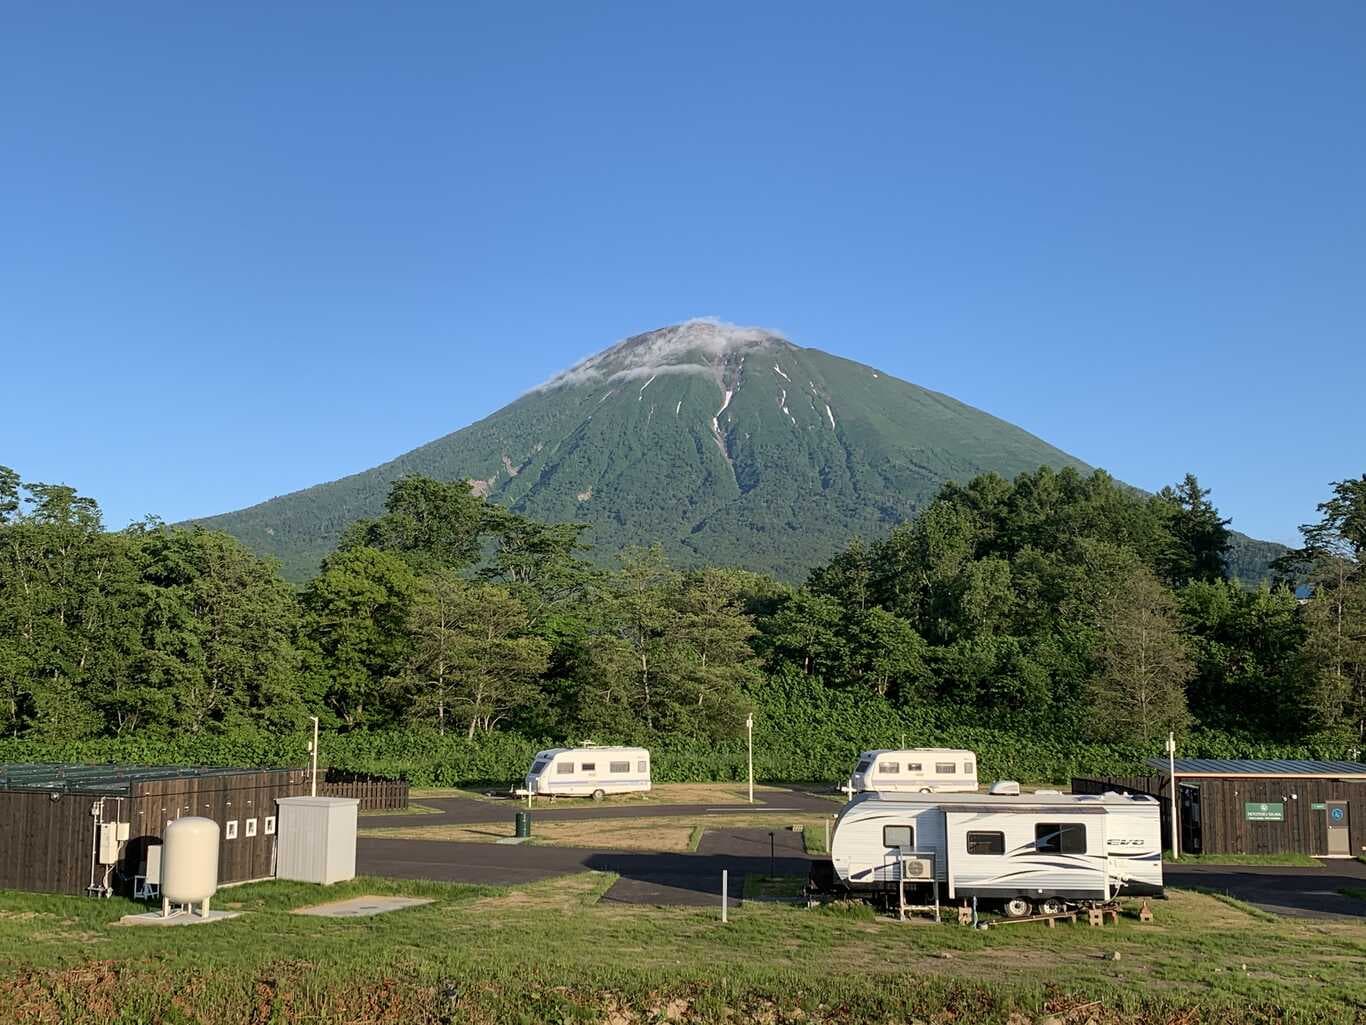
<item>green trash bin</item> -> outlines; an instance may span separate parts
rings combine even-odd
[[[531,835],[531,812],[523,811],[516,812],[515,823],[515,836],[518,838],[529,838]]]

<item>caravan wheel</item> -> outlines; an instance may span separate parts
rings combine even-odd
[[[1031,912],[1031,907],[1028,901],[1021,897],[1015,897],[1004,902],[1003,910],[1005,915],[1010,918],[1023,918],[1029,916]]]
[[[1055,898],[1047,898],[1037,903],[1037,913],[1043,915],[1054,915],[1063,913],[1064,909],[1064,904],[1062,900]]]
[[[592,799],[595,801],[602,801],[605,797],[605,791],[601,789],[595,789],[592,794]]]

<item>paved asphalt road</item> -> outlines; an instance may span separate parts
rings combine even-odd
[[[769,873],[768,830],[731,830],[708,832],[698,853],[613,852],[548,846],[506,845],[361,837],[357,848],[357,871],[363,875],[494,885],[522,884],[585,870],[611,871],[621,876],[602,899],[615,902],[660,905],[705,905],[719,902],[722,869],[730,871],[730,893],[738,899],[746,872]],[[777,854],[774,866],[779,874],[806,874],[808,858],[802,850],[799,834],[776,830]]]
[[[1167,886],[1206,889],[1222,892],[1273,913],[1297,917],[1366,917],[1366,900],[1342,895],[1339,891],[1348,888],[1366,891],[1366,865],[1353,859],[1322,860],[1320,868],[1281,866],[1222,866],[1198,864],[1164,866],[1164,880]]]
[[[538,799],[531,809],[533,819],[562,820],[605,818],[628,818],[706,814],[768,813],[793,812],[838,814],[843,802],[796,790],[765,791],[756,792],[756,804],[713,805],[683,804],[660,805],[644,803],[598,804],[587,798]],[[438,814],[362,816],[360,829],[396,826],[421,826],[450,823],[512,822],[516,812],[527,810],[524,800],[508,799],[484,800],[466,797],[417,798],[412,803],[436,809]]]
[[[621,877],[602,899],[627,903],[701,905],[719,902],[721,869],[730,870],[731,894],[741,894],[745,872],[768,873],[768,829],[708,829],[697,853],[615,852],[543,846],[507,845],[360,837],[356,867],[361,874],[494,885],[518,884],[589,869],[617,872]],[[1181,865],[1164,867],[1166,885],[1224,892],[1270,912],[1289,916],[1366,918],[1366,901],[1340,894],[1342,889],[1366,890],[1366,866],[1354,860],[1330,860],[1320,867]],[[840,804],[812,794],[787,790],[763,792],[757,805],[596,805],[588,800],[538,804],[533,810],[534,819],[559,820],[763,812],[774,813],[779,874],[805,874],[807,862],[799,834],[782,829],[782,811],[836,814]],[[488,801],[469,798],[425,798],[417,802],[439,809],[440,814],[362,818],[362,827],[510,821],[524,806],[518,801]]]

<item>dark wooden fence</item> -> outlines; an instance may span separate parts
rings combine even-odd
[[[1072,778],[1071,789],[1074,794],[1102,794],[1108,791],[1135,794],[1145,794],[1158,799],[1161,825],[1161,840],[1163,848],[1170,850],[1172,846],[1170,793],[1169,777],[1160,774],[1093,778]]]
[[[409,805],[409,785],[407,781],[370,776],[363,774],[328,770],[324,778],[319,781],[318,792],[320,796],[357,798],[360,802],[359,810],[366,811],[407,809]]]

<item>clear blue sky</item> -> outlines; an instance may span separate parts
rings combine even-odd
[[[113,527],[153,511],[170,520],[223,511],[367,467],[484,416],[569,363],[628,334],[700,314],[767,327],[979,405],[1144,488],[1196,471],[1241,530],[1289,541],[1334,480],[1366,472],[1366,6],[1359,3],[782,4],[235,4],[10,5],[0,39],[0,460],[31,480],[64,480],[100,500]]]

